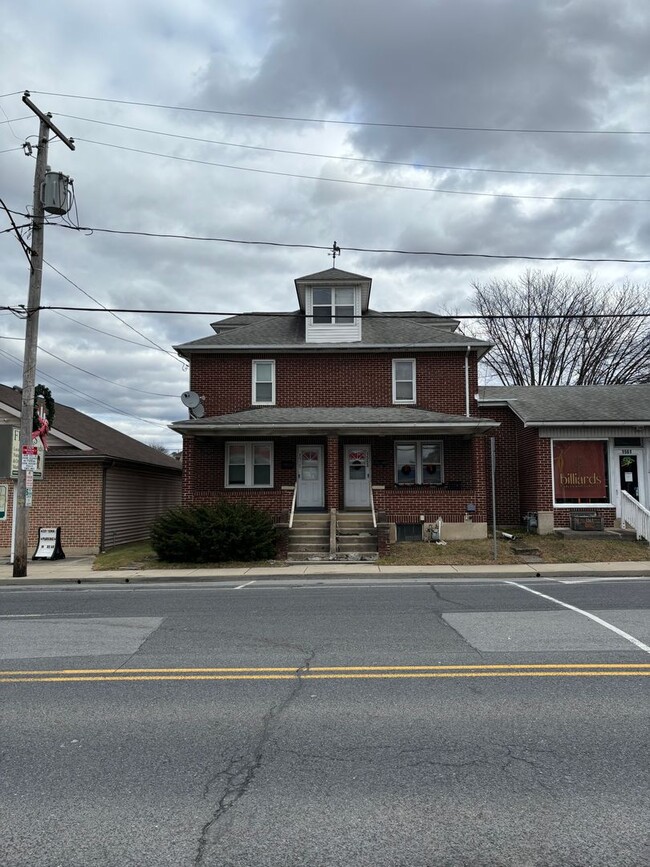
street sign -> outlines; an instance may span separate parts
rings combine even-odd
[[[38,450],[36,446],[22,446],[22,450],[21,469],[28,471],[36,471],[38,464]]]
[[[21,465],[20,429],[15,427],[11,429],[11,456],[10,471],[5,474],[14,479],[18,477],[19,466]],[[32,446],[27,448],[37,448],[37,462],[36,466],[32,468],[34,472],[34,478],[37,480],[43,480],[44,462],[44,449],[40,438],[32,441]],[[0,426],[0,445],[5,442],[6,437],[5,432],[9,429]]]

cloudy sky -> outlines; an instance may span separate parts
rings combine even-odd
[[[84,227],[272,243],[257,245],[81,232],[58,225],[46,228],[43,305],[197,311],[201,315],[51,311],[41,313],[38,381],[50,386],[54,397],[145,441],[178,447],[180,440],[165,425],[186,415],[178,397],[188,386],[187,373],[171,346],[210,333],[211,313],[295,309],[294,278],[330,266],[325,248],[336,240],[343,250],[337,266],[373,277],[372,305],[375,309],[470,313],[471,282],[518,275],[528,266],[556,267],[551,263],[456,256],[419,256],[375,250],[601,259],[648,259],[649,254],[650,6],[641,0],[402,0],[401,4],[366,0],[129,0],[100,4],[78,1],[5,3],[0,28],[0,197],[16,212],[31,206],[34,162],[20,146],[35,139],[39,122],[20,101],[23,90],[78,144],[73,153],[60,143],[50,144],[50,166],[73,177],[77,208],[68,218]],[[26,304],[28,264],[13,233],[0,234],[0,305]],[[24,322],[0,309],[0,382],[20,383]],[[563,272],[595,274],[604,283],[647,282],[647,264],[613,262],[558,264]]]

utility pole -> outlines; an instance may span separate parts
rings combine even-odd
[[[31,232],[30,273],[26,320],[23,368],[20,437],[20,449],[16,496],[16,527],[13,569],[13,577],[25,577],[27,573],[27,559],[30,503],[27,502],[27,483],[26,472],[22,467],[22,447],[32,447],[33,415],[38,333],[43,261],[44,209],[41,197],[41,188],[46,178],[49,134],[51,130],[71,151],[75,149],[74,140],[65,136],[52,121],[52,115],[43,113],[29,98],[30,94],[27,90],[21,99],[40,119],[34,182],[33,209]]]

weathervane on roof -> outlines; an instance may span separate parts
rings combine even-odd
[[[341,251],[336,241],[332,244],[332,251],[327,255],[331,255],[333,260],[333,266],[335,269],[336,265],[335,260],[337,256],[340,256]]]

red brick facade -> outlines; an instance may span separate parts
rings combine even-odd
[[[393,351],[385,354],[348,352],[337,354],[325,352],[298,352],[290,354],[269,354],[192,353],[191,362],[190,388],[202,397],[207,417],[249,410],[252,405],[252,360],[275,359],[276,407],[379,407],[392,405],[392,359],[414,358],[416,362],[416,406],[421,409],[458,415],[465,415],[465,352],[451,352]],[[470,413],[478,415],[475,397],[478,387],[476,352],[470,354],[469,367]]]
[[[62,527],[61,539],[63,548],[94,549],[98,550],[101,543],[103,486],[103,467],[101,462],[71,462],[46,464],[44,480],[34,482],[33,503],[30,516],[29,544],[35,550],[39,526]],[[0,522],[0,548],[9,549],[11,542],[12,510],[12,498],[11,491],[13,483],[9,480],[9,496],[7,520]]]

